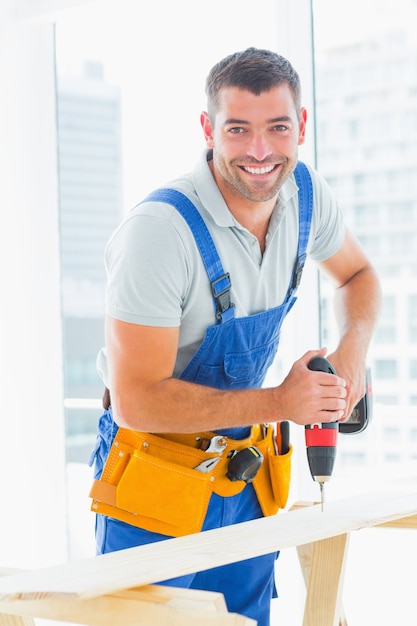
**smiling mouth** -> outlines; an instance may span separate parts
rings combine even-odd
[[[278,165],[267,165],[269,166],[257,167],[245,166],[241,166],[241,170],[242,169],[248,173],[254,175],[263,175],[268,174],[274,170],[277,166]]]

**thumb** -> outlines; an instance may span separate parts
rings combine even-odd
[[[322,347],[322,348],[315,350],[309,350],[309,351],[305,353],[301,360],[308,366],[308,364],[311,360],[312,359],[317,356],[325,357],[328,351],[327,347]]]

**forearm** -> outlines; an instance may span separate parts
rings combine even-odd
[[[378,278],[372,267],[366,267],[343,286],[335,290],[335,312],[340,334],[339,343],[334,353],[329,356],[338,374],[344,378],[347,386],[346,411],[343,418],[348,419],[354,407],[365,392],[366,376],[366,361],[368,349],[378,320],[381,304],[381,292]]]
[[[221,390],[169,377],[146,388],[136,386],[129,389],[127,384],[113,390],[116,399],[112,401],[113,412],[115,419],[120,425],[148,432],[179,432],[188,433],[251,425],[258,422],[268,422],[277,421],[279,415],[273,389]]]
[[[357,353],[358,358],[365,359],[375,328],[380,313],[381,301],[381,292],[379,280],[372,266],[367,266],[354,276],[344,285],[335,290],[334,303],[335,313],[340,335],[338,351]]]
[[[250,425],[260,423],[287,420],[300,424],[331,421],[340,418],[345,408],[345,382],[337,376],[310,371],[307,366],[310,359],[317,354],[325,355],[325,350],[309,352],[295,362],[284,381],[277,387],[261,389],[231,390],[220,390],[168,377],[145,384],[124,375],[121,367],[114,372],[111,388],[113,414],[116,421],[120,426],[148,432],[182,432],[187,433]]]

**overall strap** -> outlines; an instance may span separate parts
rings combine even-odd
[[[231,301],[230,293],[231,285],[229,273],[225,273],[216,248],[210,233],[202,217],[197,209],[187,196],[177,190],[168,188],[161,188],[152,192],[145,198],[144,202],[152,201],[168,203],[175,207],[186,221],[190,228],[193,234],[211,284],[211,288],[214,302],[216,318],[218,323],[223,323],[234,317],[234,305]]]
[[[202,217],[196,207],[186,195],[174,189],[166,188],[160,188],[150,193],[142,202],[147,202],[151,201],[167,203],[175,207],[186,221],[193,234],[211,284],[217,322],[224,323],[234,317],[234,305],[231,301],[230,292],[231,286],[230,275],[224,271],[220,258],[210,233]],[[294,171],[294,175],[299,189],[299,232],[297,258],[288,290],[285,299],[285,303],[291,298],[300,284],[301,276],[307,257],[306,253],[309,236],[312,215],[313,201],[313,192],[311,178],[306,165],[299,161]]]
[[[307,246],[309,237],[313,207],[313,188],[310,174],[306,165],[299,160],[294,171],[295,179],[299,189],[298,193],[299,199],[299,232],[297,258],[285,300],[286,303],[292,297],[300,284],[302,272],[307,258]]]

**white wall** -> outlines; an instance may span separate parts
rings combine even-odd
[[[65,499],[65,471],[62,394],[62,359],[58,246],[57,176],[53,40],[53,27],[48,24],[25,24],[14,20],[11,3],[2,2],[0,19],[0,207],[0,369],[1,391],[0,474],[1,511],[0,516],[0,553],[2,566],[30,567],[62,561],[66,554]]]

